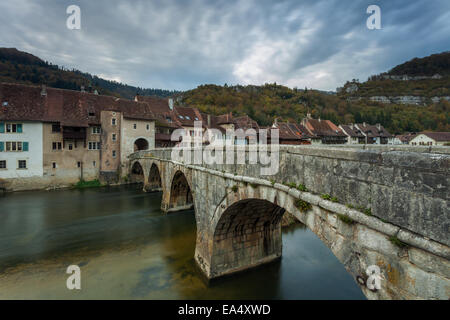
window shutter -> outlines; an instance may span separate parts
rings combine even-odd
[[[0,142],[0,152],[4,151],[4,142]]]
[[[28,142],[24,142],[22,143],[23,149],[23,151],[29,151],[29,143]]]
[[[17,124],[17,131],[18,133],[22,133],[22,124]]]
[[[5,131],[5,123],[4,122],[0,122],[0,133],[4,133]]]

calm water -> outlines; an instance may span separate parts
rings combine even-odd
[[[134,186],[81,190],[71,190],[47,192],[29,192],[10,194],[0,197],[0,299],[191,299],[365,299],[357,285],[330,251],[313,233],[299,225],[283,230],[283,257],[280,261],[206,285],[199,274],[194,263],[195,234],[196,230],[194,213],[190,211],[164,215],[160,210],[161,194],[146,194]],[[80,291],[66,289],[66,268],[73,263],[81,267],[82,287]]]

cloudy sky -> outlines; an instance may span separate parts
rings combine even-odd
[[[222,84],[260,84],[276,82],[292,87],[332,90],[354,78],[364,81],[370,75],[386,71],[396,65],[412,58],[450,50],[450,0],[361,0],[286,0],[282,1],[250,0],[21,0],[0,0],[0,47],[16,47],[50,62],[141,87],[187,90],[206,83]],[[381,30],[370,30],[366,27],[367,7],[376,3],[381,9]],[[74,4],[81,8],[81,30],[70,30],[66,27],[67,7]]]

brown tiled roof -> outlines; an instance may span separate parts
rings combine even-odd
[[[345,133],[351,137],[356,137],[361,138],[365,136],[362,133],[355,125],[351,124],[349,125],[341,125],[342,129]]]
[[[383,126],[379,124],[375,125],[372,125],[365,123],[361,124],[357,124],[358,128],[362,131],[369,137],[392,137],[392,136]]]
[[[401,141],[404,143],[409,143],[409,141],[410,141],[417,136],[417,133],[408,133],[401,135],[397,135],[396,137]]]
[[[436,141],[443,142],[450,141],[450,132],[421,132],[421,134],[423,134]]]
[[[307,120],[306,118],[304,125],[310,132],[316,136],[347,136],[342,132],[343,131],[339,128],[329,120],[313,119],[308,118]]]
[[[234,117],[233,122],[235,125],[235,129],[244,129],[242,130],[253,129],[258,130],[259,128],[259,126],[257,122],[249,117],[248,115],[244,115],[246,116]]]
[[[285,122],[278,122],[273,126],[279,129],[279,138],[283,140],[304,140],[308,138],[309,136],[304,127],[301,125],[293,123]]]
[[[46,95],[41,95],[41,87],[16,84],[0,83],[0,119],[5,120],[11,120],[53,122],[59,122],[64,126],[86,127],[92,124],[100,124],[100,114],[101,110],[122,112],[125,118],[129,118],[143,120],[155,120],[155,116],[153,113],[149,104],[145,103],[77,91],[51,88],[46,88]],[[7,102],[7,106],[2,105]]]
[[[197,108],[185,107],[175,107],[175,115],[178,122],[183,126],[188,126],[193,127],[195,121],[203,121],[203,119],[198,109]]]

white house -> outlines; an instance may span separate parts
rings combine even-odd
[[[43,124],[39,122],[9,121],[2,121],[0,124],[0,178],[8,179],[11,178],[25,178],[37,176],[43,176]]]
[[[450,132],[422,132],[424,133],[420,133],[409,142],[410,145],[435,145],[433,146],[439,145],[443,145],[450,144]]]

